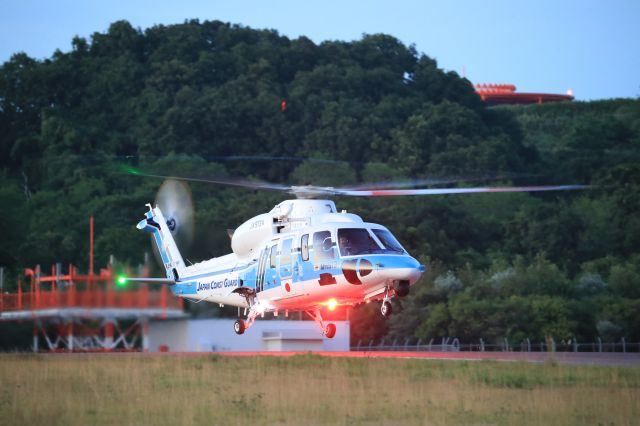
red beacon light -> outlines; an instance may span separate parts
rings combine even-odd
[[[332,298],[327,301],[319,304],[325,307],[330,311],[335,311],[336,308],[340,305],[336,299],[334,298]]]
[[[334,311],[336,308],[338,304],[336,300],[333,298],[327,302],[327,306],[330,311]]]

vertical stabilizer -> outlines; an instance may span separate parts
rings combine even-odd
[[[137,228],[151,233],[156,244],[166,271],[167,278],[177,281],[182,277],[185,269],[184,261],[181,255],[164,217],[159,207],[153,208],[148,203],[149,211],[145,214],[146,218],[141,221],[137,224]]]

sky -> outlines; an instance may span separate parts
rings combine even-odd
[[[441,69],[458,72],[474,83],[514,83],[520,92],[565,93],[570,89],[578,101],[621,97],[640,98],[640,0],[457,0],[453,1],[409,0],[321,0],[199,0],[109,0],[4,0],[0,17],[0,63],[9,60],[12,54],[22,51],[37,59],[49,58],[55,50],[70,51],[72,38],[77,35],[89,39],[94,32],[106,32],[111,22],[124,19],[143,30],[157,24],[170,25],[190,19],[219,20],[258,29],[274,29],[291,39],[305,35],[317,43],[327,40],[357,41],[364,34],[386,33],[394,36],[407,45],[413,44],[419,52],[436,59]]]

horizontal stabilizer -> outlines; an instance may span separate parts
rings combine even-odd
[[[132,278],[128,277],[124,279],[128,282],[152,283],[157,284],[175,284],[175,280],[168,278],[148,278],[140,277]]]

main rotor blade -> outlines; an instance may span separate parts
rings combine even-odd
[[[389,181],[370,183],[363,183],[356,185],[340,187],[334,188],[339,191],[342,190],[352,191],[388,189],[414,188],[423,186],[442,185],[446,184],[465,183],[511,179],[519,177],[532,177],[537,175],[517,173],[506,173],[498,175],[454,176],[413,179],[397,181]]]
[[[358,185],[334,188],[339,191],[343,190],[348,191],[379,190],[377,189],[395,189],[416,187],[420,186],[437,185],[448,184],[462,182],[469,182],[469,179],[453,178],[444,179],[429,178],[425,179],[421,179],[401,181],[376,182],[374,183],[363,183]]]
[[[146,173],[133,169],[129,169],[128,172],[135,175],[140,176],[164,179],[171,179],[183,181],[208,183],[242,187],[253,189],[262,189],[278,191],[288,191],[292,188],[289,186],[259,181],[254,181],[243,179],[221,178],[204,178],[198,177],[178,176],[162,175]]]
[[[577,190],[589,188],[588,185],[525,186],[505,187],[438,188],[412,189],[382,189],[386,188],[399,188],[411,186],[460,182],[460,179],[427,179],[402,182],[392,182],[351,187],[341,188],[312,186],[314,185],[292,186],[267,182],[233,178],[211,178],[161,175],[143,172],[129,167],[128,173],[141,176],[164,179],[173,179],[181,181],[208,183],[262,190],[267,190],[287,192],[299,198],[316,198],[338,196],[371,197],[386,196],[409,196],[477,193],[526,192],[558,191]],[[372,188],[370,189],[358,189],[360,188]]]
[[[368,197],[387,196],[406,196],[429,195],[459,194],[470,193],[530,192],[553,191],[560,191],[586,189],[589,185],[560,185],[558,186],[531,186],[509,187],[487,187],[465,188],[440,188],[418,189],[366,190],[335,190],[335,195]]]

